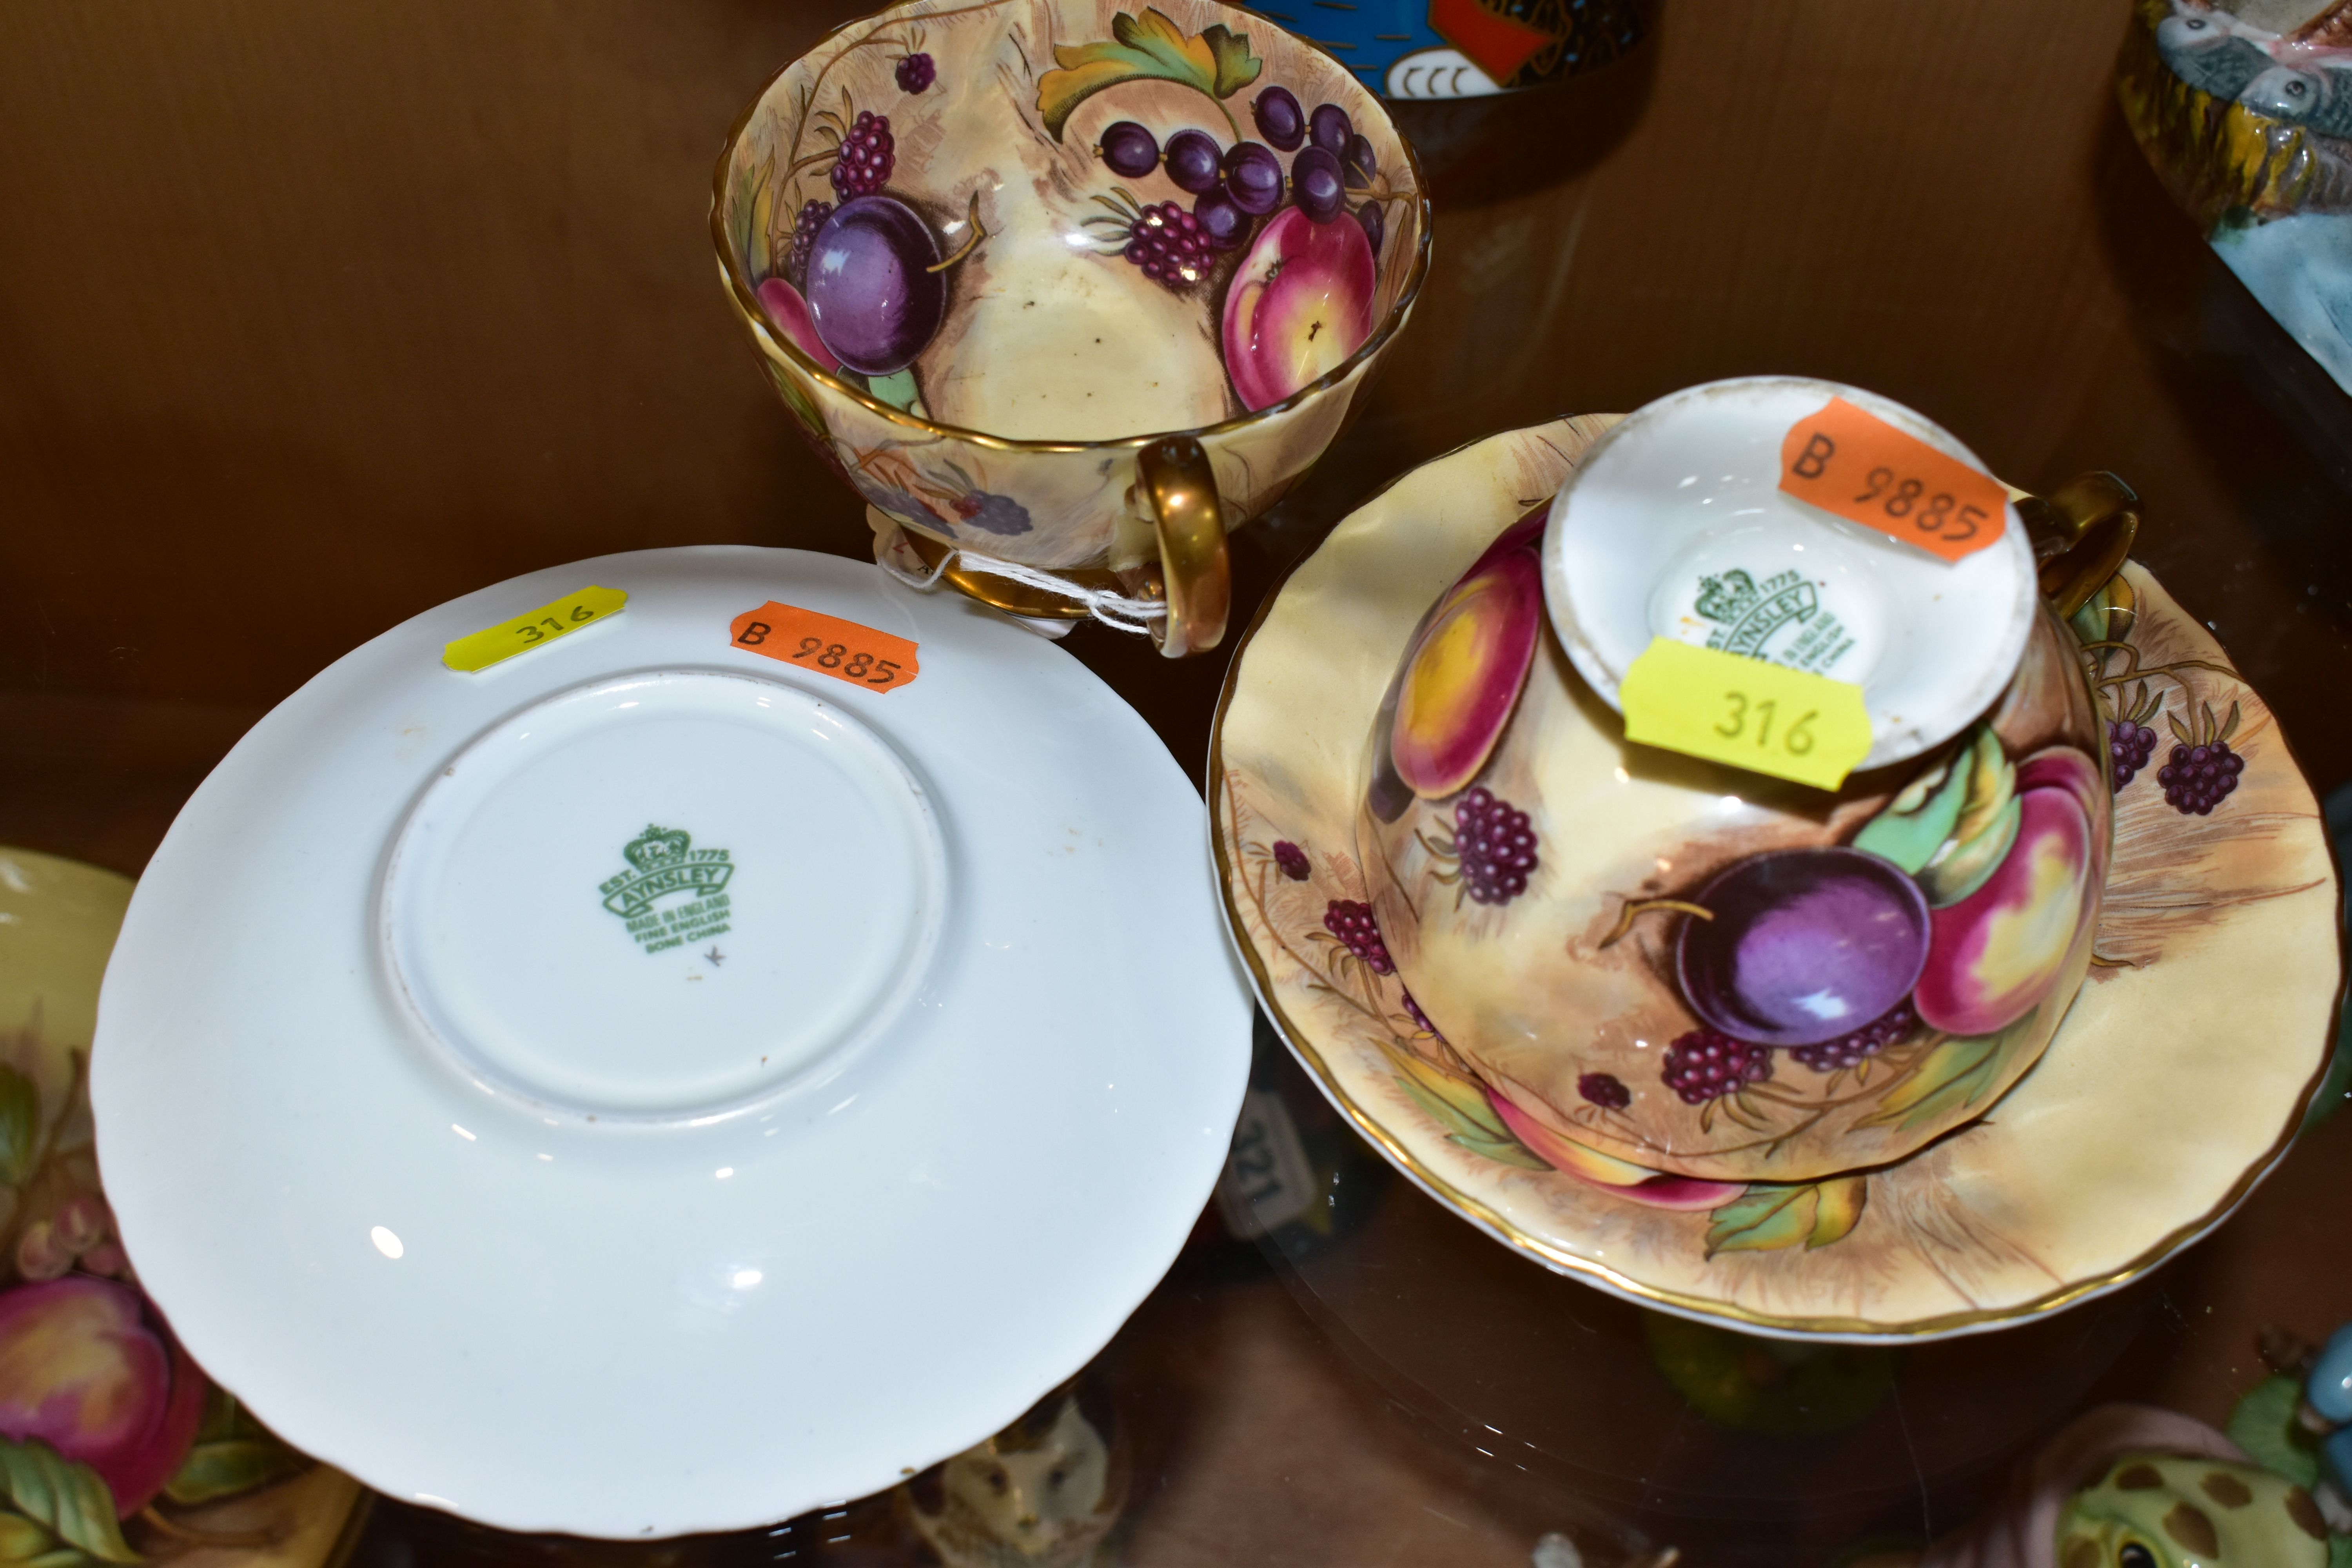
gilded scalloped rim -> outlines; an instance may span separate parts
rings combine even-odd
[[[1658,1287],[1567,1250],[1550,1239],[1530,1232],[1417,1158],[1374,1112],[1348,1093],[1318,1047],[1317,1036],[1287,1009],[1235,901],[1224,742],[1226,721],[1258,635],[1314,551],[1294,562],[1266,596],[1234,650],[1213,723],[1208,772],[1210,845],[1230,938],[1270,1019],[1335,1108],[1402,1173],[1477,1228],[1546,1267],[1636,1302],[1685,1317],[1736,1325],[1746,1331],[1774,1337],[1869,1342],[1911,1342],[1981,1332],[2038,1318],[2116,1289],[2147,1273],[2222,1222],[2285,1155],[2328,1068],[2331,1053],[2323,1044],[2274,1140],[2235,1178],[2219,1202],[2169,1229],[2125,1264],[2060,1281],[2053,1289],[2014,1304],[1897,1321],[1759,1311],[1721,1298]],[[1433,468],[1501,455],[1507,442],[1568,432],[1565,419],[1469,442],[1381,486],[1338,525],[1317,550],[1368,518],[1397,486]],[[2340,1005],[2346,935],[2339,921],[2335,942],[2338,964],[2327,1016],[2331,1040]],[[2341,900],[2331,850],[2327,854],[2333,908]],[[1423,597],[1444,586],[1433,581]],[[2053,1054],[2068,1031],[2063,1025]],[[1616,416],[1587,416],[1613,423]],[[2303,774],[2288,752],[2287,764]]]

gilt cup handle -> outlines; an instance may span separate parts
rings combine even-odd
[[[1211,463],[1200,442],[1188,435],[1160,438],[1143,445],[1138,455],[1141,497],[1156,529],[1160,582],[1168,612],[1152,632],[1155,643],[1165,657],[1178,658],[1215,648],[1224,635],[1231,600],[1230,565],[1220,497]]]
[[[2140,499],[2122,479],[2109,472],[2093,472],[2077,477],[2042,497],[2021,495],[2015,500],[2036,557],[2039,588],[2060,620],[2071,619],[2116,574],[2132,550],[2142,516]]]

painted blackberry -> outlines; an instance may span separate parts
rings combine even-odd
[[[803,205],[796,216],[789,256],[785,269],[787,279],[796,288],[804,288],[808,259],[815,235],[825,220],[835,209],[835,203],[815,199]]]
[[[936,66],[929,53],[918,52],[903,57],[897,65],[895,75],[897,82],[901,90],[909,94],[920,94],[936,79]]]
[[[2158,738],[2147,723],[2160,710],[2160,699],[2152,695],[2147,681],[2141,681],[2129,706],[2108,726],[2113,789],[2118,793],[2149,764]]]
[[[2190,746],[2175,744],[2166,765],[2158,771],[2158,782],[2164,786],[2165,800],[2184,815],[2210,815],[2213,808],[2236,788],[2245,760],[2232,751],[2226,742],[2215,742],[2209,745]]]
[[[1577,1081],[1578,1091],[1584,1100],[1605,1110],[1624,1110],[1631,1102],[1631,1091],[1618,1078],[1607,1073],[1592,1072],[1580,1075]]]
[[[887,118],[861,110],[842,142],[829,177],[835,195],[844,200],[872,195],[883,189],[895,166],[895,144]]]
[[[1379,974],[1392,973],[1394,967],[1369,903],[1355,900],[1333,900],[1328,902],[1324,921],[1325,929],[1372,973]]]
[[[2157,776],[2167,802],[2184,815],[2208,816],[2236,787],[2246,759],[2233,752],[2228,742],[2242,717],[2237,704],[2232,704],[2226,722],[2217,722],[2210,704],[2191,715],[2191,723],[2184,725],[2177,716],[2168,721],[2178,741]]]
[[[1310,874],[1310,863],[1305,851],[1297,843],[1278,839],[1272,847],[1273,858],[1283,875],[1291,880],[1306,880]]]
[[[1427,1033],[1441,1042],[1444,1042],[1444,1037],[1428,1017],[1408,990],[1402,993],[1405,1008],[1419,1029]]]
[[[1123,257],[1139,267],[1146,275],[1171,290],[1179,292],[1201,281],[1207,275],[1211,241],[1197,217],[1174,202],[1145,205],[1130,226]]]
[[[1455,806],[1455,847],[1468,895],[1475,903],[1503,905],[1525,891],[1538,860],[1528,813],[1516,809],[1480,785],[1463,795]]]
[[[1916,1016],[1907,997],[1879,1018],[1862,1028],[1830,1041],[1792,1048],[1790,1053],[1796,1061],[1813,1071],[1824,1074],[1852,1068],[1905,1037],[1916,1026]]]
[[[2129,784],[2140,770],[2146,767],[2152,756],[2157,740],[2154,731],[2146,726],[2124,721],[2110,723],[2109,749],[2113,770],[2113,787],[2117,792]]]
[[[1739,1040],[1703,1026],[1677,1037],[1664,1053],[1662,1077],[1685,1104],[1701,1105],[1770,1078],[1773,1072],[1771,1048]]]

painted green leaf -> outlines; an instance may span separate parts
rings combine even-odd
[[[1525,1147],[1500,1120],[1479,1086],[1458,1079],[1412,1055],[1391,1051],[1400,1068],[1395,1079],[1412,1100],[1446,1130],[1450,1141],[1483,1157],[1528,1169],[1548,1170],[1550,1166]]]
[[[1235,35],[1222,25],[1213,25],[1197,36],[1189,36],[1158,9],[1147,8],[1140,18],[1120,12],[1112,21],[1113,40],[1055,47],[1055,54],[1059,68],[1045,73],[1039,80],[1038,107],[1045,128],[1058,142],[1070,114],[1087,99],[1111,87],[1133,80],[1162,79],[1196,89],[1223,105],[1221,101],[1258,78],[1263,64],[1250,52],[1246,35]]]
[[[2320,1458],[2295,1417],[2301,1392],[2294,1378],[2275,1375],[2257,1384],[2238,1401],[2229,1416],[2227,1435],[2259,1465],[2306,1489],[2315,1484],[2320,1475]]]
[[[235,1437],[198,1444],[192,1447],[185,1461],[164,1488],[164,1494],[174,1503],[189,1506],[253,1489],[307,1468],[307,1459],[273,1437]]]
[[[1867,1179],[1857,1175],[1803,1184],[1752,1184],[1742,1196],[1710,1212],[1706,1245],[1707,1258],[1727,1251],[1780,1249],[1801,1245],[1809,1250],[1833,1244],[1850,1233],[1859,1222],[1867,1202]]]
[[[1951,834],[1968,794],[1969,771],[1966,764],[1966,752],[1915,777],[1855,837],[1852,847],[1882,857],[1909,874],[1916,874]]]
[[[866,378],[866,386],[868,394],[877,401],[902,411],[909,411],[919,396],[919,391],[913,369],[908,367],[890,375]]]
[[[1996,1035],[1947,1039],[1933,1048],[1913,1072],[1895,1084],[1873,1114],[1856,1122],[1857,1128],[1897,1124],[1905,1130],[1971,1105],[1980,1099],[1996,1080],[2013,1047],[2032,1026],[2041,1009],[2036,1007]]]
[[[37,1440],[20,1443],[0,1442],[0,1518],[8,1521],[0,1537],[11,1554],[2,1561],[57,1568],[90,1560],[126,1564],[142,1561],[121,1535],[112,1498],[104,1481],[88,1466],[68,1461]],[[39,1551],[26,1552],[36,1530],[51,1540]]]
[[[1728,1251],[1780,1249],[1803,1244],[1812,1236],[1819,1215],[1821,1194],[1817,1186],[1756,1184],[1738,1198],[1710,1212],[1705,1247],[1708,1258]]]
[[[0,1182],[13,1186],[29,1177],[39,1149],[40,1110],[38,1089],[27,1077],[9,1067],[0,1064]]]
[[[1983,885],[1998,868],[2016,838],[2022,810],[2015,797],[2015,767],[1991,729],[1979,725],[1970,749],[1955,760],[1955,770],[1967,779],[1967,795],[1950,829],[1950,836],[1915,873],[1932,907],[1943,908],[1957,903]]]

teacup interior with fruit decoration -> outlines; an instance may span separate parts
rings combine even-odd
[[[719,213],[736,267],[774,334],[827,375],[885,405],[939,424],[1014,439],[1079,442],[1195,429],[1278,405],[1349,362],[1395,310],[1423,238],[1414,166],[1379,103],[1335,61],[1260,17],[1213,3],[993,0],[990,4],[898,8],[843,28],[770,83],[738,137]]]

